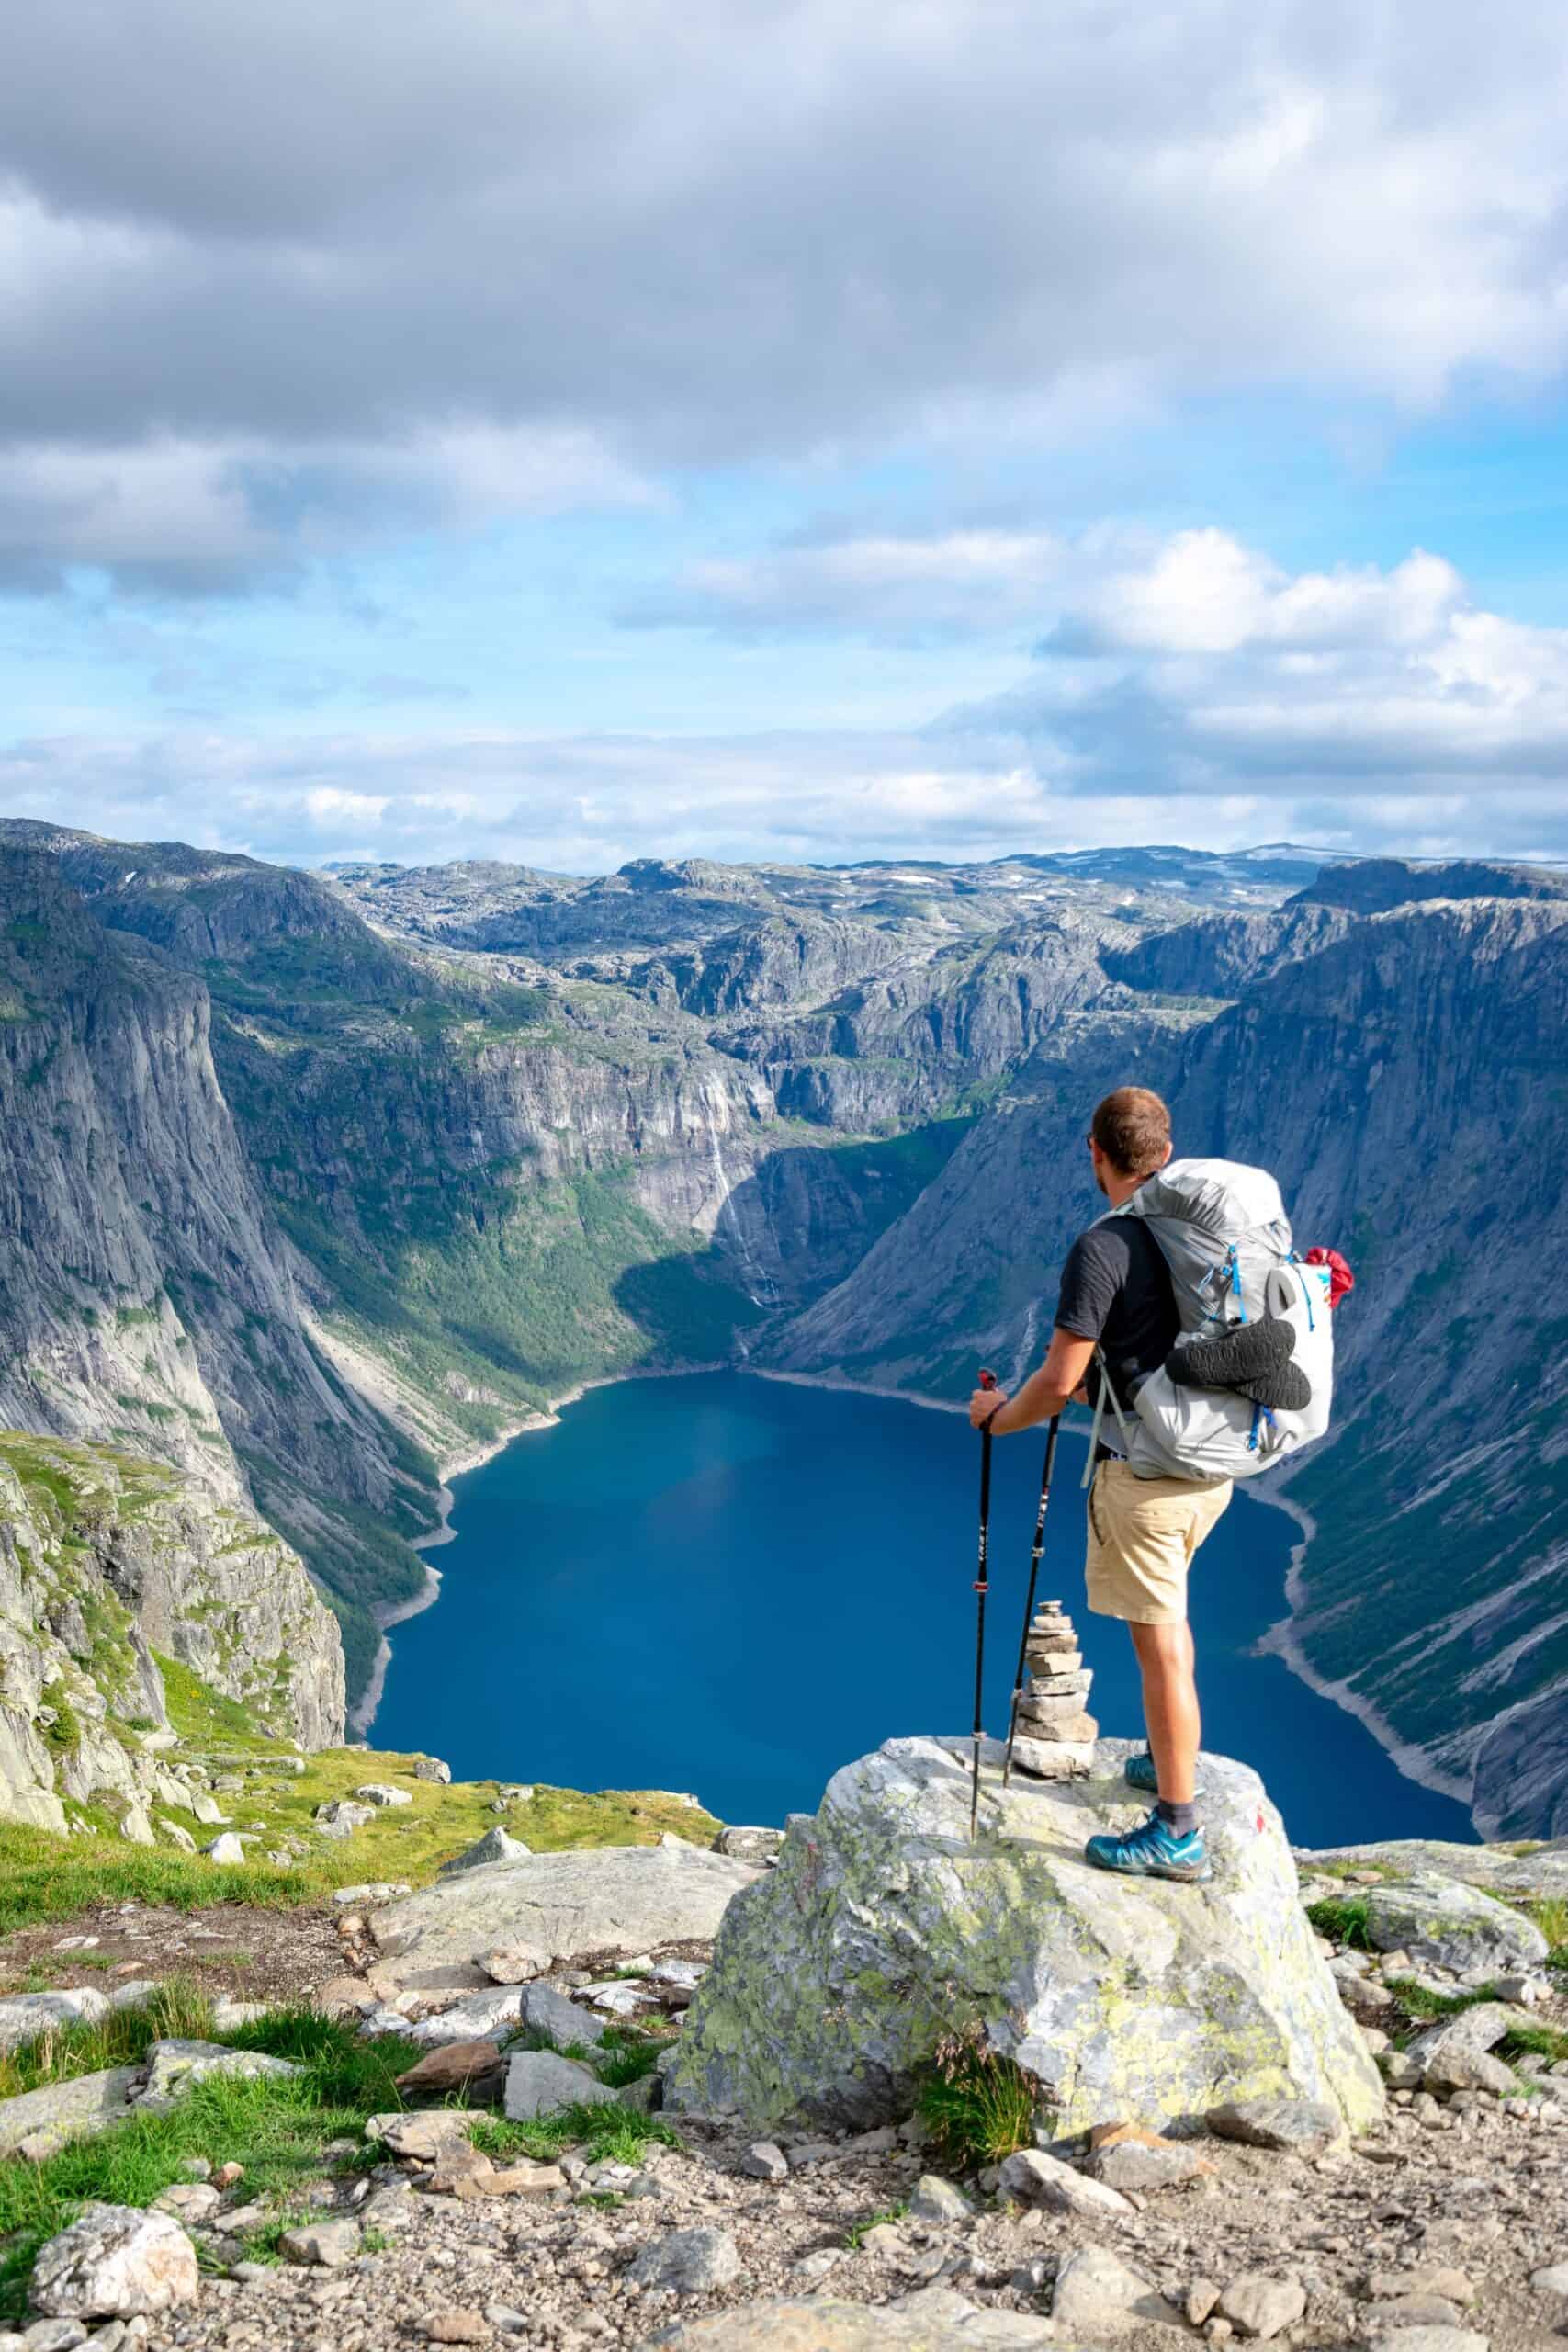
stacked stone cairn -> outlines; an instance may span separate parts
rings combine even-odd
[[[1087,1775],[1091,1770],[1099,1724],[1086,1712],[1093,1671],[1085,1668],[1073,1623],[1058,1600],[1041,1603],[1030,1625],[1024,1652],[1030,1680],[1019,1701],[1013,1758],[1021,1770],[1043,1779],[1060,1780]]]

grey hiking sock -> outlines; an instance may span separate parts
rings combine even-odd
[[[1195,1803],[1180,1804],[1169,1802],[1161,1798],[1156,1804],[1157,1815],[1175,1836],[1184,1838],[1193,1833],[1199,1826],[1198,1808]]]

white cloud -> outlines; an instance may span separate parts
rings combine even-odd
[[[1538,383],[1561,372],[1567,345],[1563,22],[1542,0],[1401,0],[1376,11],[1336,0],[1160,0],[1123,12],[1066,0],[1044,21],[1036,0],[933,0],[893,12],[813,0],[738,9],[719,0],[542,0],[511,10],[484,0],[343,0],[333,8],[233,0],[55,0],[10,25],[0,93],[0,300],[9,329],[0,394],[0,451],[80,449],[121,469],[143,445],[263,451],[287,468],[400,448],[467,423],[466,494],[480,508],[518,495],[516,466],[491,462],[473,436],[572,433],[639,481],[662,467],[886,448],[902,436],[984,447],[1018,421],[1220,390],[1368,394],[1409,410],[1465,381]],[[80,518],[43,507],[25,553],[40,561],[80,543]],[[235,561],[254,550],[208,515]]]

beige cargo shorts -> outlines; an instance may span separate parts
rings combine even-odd
[[[1142,1478],[1122,1460],[1106,1460],[1100,1464],[1089,1493],[1089,1531],[1086,1570],[1088,1605],[1091,1611],[1134,1623],[1175,1623],[1186,1619],[1188,1574],[1193,1555],[1219,1520],[1232,1497],[1230,1479],[1191,1480],[1175,1477]]]

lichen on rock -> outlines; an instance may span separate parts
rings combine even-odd
[[[969,1841],[967,1743],[918,1738],[896,1740],[835,1774],[817,1815],[794,1821],[774,1871],[732,1900],[665,2081],[671,2108],[739,2113],[757,2127],[794,2119],[863,2128],[908,2113],[920,2074],[943,2034],[975,2027],[1039,2079],[1041,2109],[1065,2132],[1134,2114],[1147,2121],[1197,2117],[1219,2103],[1276,2095],[1324,2100],[1358,2129],[1382,2113],[1382,2086],[1300,1909],[1296,1875],[1280,1819],[1255,1772],[1221,1758],[1204,1758],[1207,1837],[1215,1876],[1203,1886],[1122,1879],[1083,1860],[1087,1836],[1128,1826],[1140,1811],[1121,1776],[1128,1744],[1100,1741],[1088,1780],[1000,1788],[1000,1746],[987,1744],[979,1840]]]

